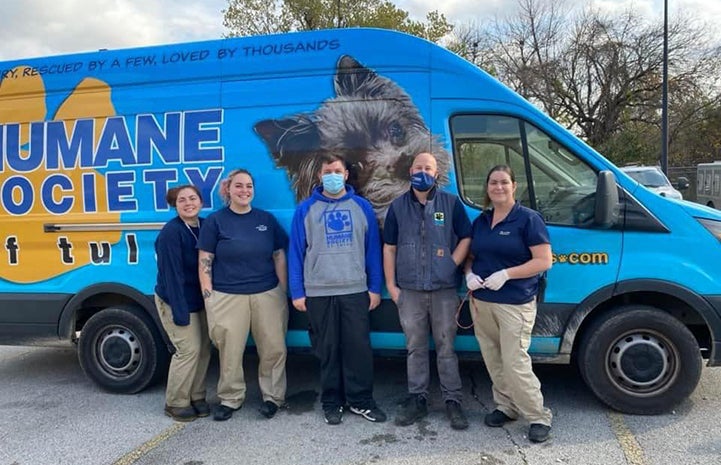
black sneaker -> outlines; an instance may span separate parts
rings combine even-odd
[[[426,416],[428,414],[427,405],[427,401],[425,397],[421,395],[410,395],[401,405],[396,416],[394,421],[397,426],[407,426],[412,424]]]
[[[210,414],[210,407],[208,403],[204,400],[199,400],[195,401],[191,401],[191,406],[195,411],[198,417],[208,417]]]
[[[484,416],[484,422],[487,426],[492,427],[500,427],[509,422],[514,420],[501,411],[497,409],[492,412]]]
[[[274,403],[270,401],[266,401],[261,404],[259,411],[265,418],[271,419],[275,415],[278,410],[278,406]]]
[[[454,400],[446,400],[446,413],[448,418],[449,418],[452,429],[459,430],[463,430],[467,429],[469,425],[467,420],[462,410],[460,403]]]
[[[343,406],[338,406],[336,407],[329,407],[324,409],[324,418],[326,423],[330,425],[337,425],[342,422],[343,412]]]
[[[182,407],[171,407],[166,405],[164,409],[164,413],[171,418],[176,421],[183,422],[189,422],[195,420],[198,416],[192,406]]]
[[[221,404],[219,404],[214,407],[213,412],[213,419],[216,421],[225,421],[229,419],[233,416],[233,412],[239,410],[242,406],[234,409],[228,406]]]
[[[361,416],[367,420],[373,422],[377,422],[381,423],[387,421],[387,415],[381,409],[376,406],[370,409],[357,408],[352,406],[351,405],[350,410],[353,413]]]
[[[546,425],[537,423],[532,423],[529,428],[528,438],[532,442],[536,443],[540,443],[544,442],[549,439],[550,434],[551,426]]]

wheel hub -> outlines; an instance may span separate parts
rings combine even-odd
[[[131,373],[139,363],[141,356],[140,344],[134,334],[123,328],[112,328],[103,333],[99,341],[98,348],[98,358],[103,368],[115,376],[123,376]]]
[[[649,334],[632,334],[619,339],[611,349],[609,360],[609,368],[614,379],[629,389],[636,391],[652,390],[666,379],[671,370],[670,364],[671,356],[666,345],[658,338]]]

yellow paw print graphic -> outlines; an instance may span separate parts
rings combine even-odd
[[[45,280],[90,263],[90,242],[118,243],[122,234],[117,231],[51,233],[44,231],[44,225],[52,223],[119,223],[119,213],[109,213],[106,194],[107,188],[104,176],[94,169],[81,166],[81,155],[77,155],[73,167],[67,157],[55,157],[63,162],[53,163],[47,154],[52,148],[43,138],[48,137],[44,121],[62,121],[67,137],[58,139],[67,141],[78,121],[95,121],[94,142],[96,146],[106,118],[116,114],[111,99],[111,89],[104,81],[86,77],[75,88],[67,90],[67,96],[57,108],[48,108],[48,98],[42,76],[27,66],[19,66],[4,75],[0,84],[0,129],[4,126],[4,141],[0,141],[5,150],[0,171],[0,239],[5,257],[0,257],[0,278],[17,283],[30,283]],[[74,244],[72,264],[62,260],[62,240]],[[88,197],[87,190],[79,187],[93,182],[93,198]],[[82,147],[65,146],[62,150],[70,154],[73,150],[82,151]]]

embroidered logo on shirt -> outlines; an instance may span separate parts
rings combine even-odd
[[[500,237],[501,236],[507,236],[511,234],[511,232],[510,231],[502,230],[499,232]]]
[[[267,231],[268,229],[267,225],[261,224],[257,226],[256,225],[256,229],[261,232]]]
[[[434,224],[437,226],[442,226],[446,223],[445,222],[444,212],[435,212],[434,215]]]
[[[328,247],[346,247],[352,245],[352,238],[353,228],[350,210],[335,210],[328,212],[324,212],[324,216],[326,240]]]

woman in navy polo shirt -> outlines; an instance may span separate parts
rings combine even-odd
[[[493,384],[492,388],[496,409],[484,418],[485,425],[499,427],[522,416],[530,423],[529,439],[534,442],[543,442],[549,438],[552,416],[550,410],[544,407],[539,382],[532,370],[531,359],[528,352],[536,314],[536,299],[539,283],[539,274],[550,268],[552,257],[548,232],[540,214],[516,202],[514,196],[517,186],[513,172],[507,165],[497,165],[487,175],[485,210],[473,223],[472,230],[471,253],[466,263],[466,284],[473,293],[471,309],[475,334],[480,346],[483,358]]]
[[[209,416],[209,407],[205,399],[205,379],[210,357],[210,342],[208,336],[206,314],[199,284],[197,243],[201,219],[199,215],[203,202],[198,188],[192,185],[185,185],[168,190],[166,197],[167,203],[176,210],[177,216],[166,223],[160,232],[155,242],[158,270],[155,298],[156,307],[162,324],[175,349],[170,365],[167,380],[165,414],[177,421],[191,421],[198,417]]]
[[[208,322],[211,339],[219,350],[220,374],[217,391],[221,403],[214,408],[213,416],[216,421],[228,420],[236,410],[240,409],[245,401],[246,391],[242,362],[249,331],[253,336],[259,355],[258,379],[263,401],[259,413],[270,419],[285,402],[286,384],[286,350],[285,339],[288,318],[287,297],[287,275],[285,250],[288,240],[287,235],[272,214],[250,206],[254,196],[254,182],[250,173],[242,168],[232,171],[221,187],[221,194],[228,206],[210,215],[205,222],[199,239],[200,283],[208,315]]]

